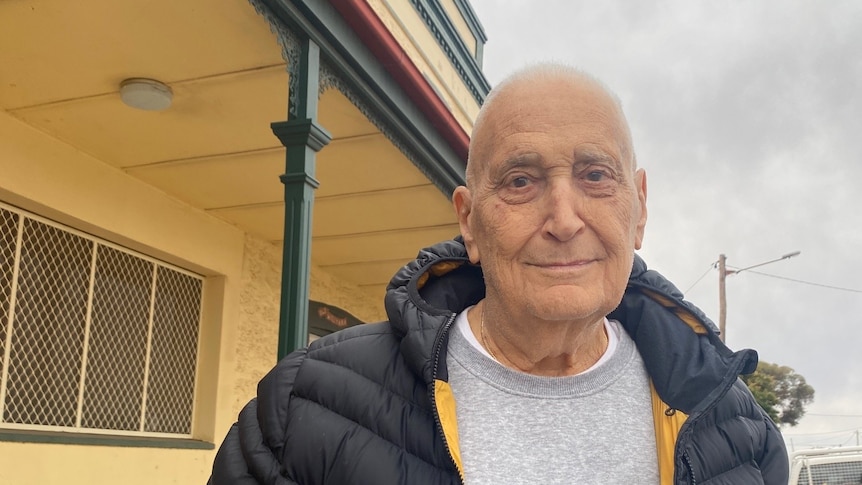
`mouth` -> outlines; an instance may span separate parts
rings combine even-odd
[[[532,265],[543,269],[554,270],[574,270],[586,267],[598,260],[594,259],[576,259],[578,260],[544,262],[538,263],[533,263]]]

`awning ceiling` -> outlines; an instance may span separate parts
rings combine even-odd
[[[284,171],[284,151],[268,124],[286,119],[288,77],[277,40],[266,21],[245,0],[150,0],[146,2],[18,0],[0,1],[0,106],[16,118],[195,207],[276,244],[281,244],[283,223],[283,187],[278,178]],[[321,183],[314,202],[312,261],[337,277],[356,283],[379,297],[392,274],[421,247],[458,233],[448,200],[339,90],[327,89],[321,97],[319,120],[334,138],[317,156],[317,178]],[[168,84],[174,92],[174,104],[164,112],[147,112],[129,108],[119,100],[119,82],[130,77],[152,77]]]

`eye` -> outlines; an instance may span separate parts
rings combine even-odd
[[[605,166],[604,164],[596,164],[584,168],[577,176],[582,188],[589,197],[603,197],[612,195],[619,184],[619,177],[617,171],[612,167]]]
[[[520,204],[528,202],[536,197],[540,190],[543,184],[543,179],[532,174],[523,172],[510,174],[501,181],[496,190],[499,197],[508,204]]]
[[[607,178],[608,176],[604,171],[594,170],[587,173],[585,178],[591,182],[600,182]]]

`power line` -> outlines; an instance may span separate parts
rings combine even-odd
[[[795,450],[797,446],[819,447],[826,446],[832,447],[837,446],[843,446],[849,443],[855,438],[858,446],[861,428],[852,428],[850,429],[817,433],[803,433],[795,434],[782,432],[785,442],[789,441],[791,450]],[[846,437],[841,444],[835,444],[845,436]]]
[[[862,418],[862,414],[829,414],[811,413],[807,413],[806,411],[805,416],[831,417],[845,417]]]
[[[683,293],[686,294],[705,277],[711,270],[715,268],[716,263],[712,263],[702,275]]]
[[[839,446],[844,446],[851,442],[855,436],[858,446],[859,440],[858,430],[856,433],[852,434],[848,435],[850,436]]]
[[[851,432],[855,433],[859,428],[855,426],[854,428],[832,431],[823,432],[803,433],[782,433],[783,436],[788,437],[814,436],[818,436],[838,434],[846,433]]]
[[[801,280],[785,277],[774,275],[752,270],[748,272],[760,275],[783,280],[814,286],[830,289],[849,292],[858,293],[862,293],[862,290],[823,284],[817,283]]]

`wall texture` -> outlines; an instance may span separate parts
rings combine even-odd
[[[236,352],[235,383],[232,390],[234,409],[238,412],[256,393],[257,382],[272,368],[276,361],[278,335],[279,299],[281,280],[281,247],[247,234],[245,241],[240,296],[240,306]],[[374,322],[385,319],[382,296],[375,298],[359,287],[338,279],[316,266],[312,266],[310,293],[312,299],[340,307],[365,322]]]

